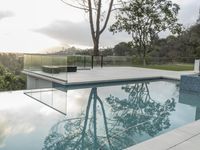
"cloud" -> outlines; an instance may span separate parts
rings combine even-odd
[[[199,0],[174,0],[172,1],[180,5],[180,11],[178,17],[179,17],[179,21],[185,26],[187,27],[195,23],[199,16],[200,2]]]
[[[94,46],[93,45],[92,38],[91,36],[89,23],[88,21],[74,22],[69,21],[57,20],[46,26],[35,30],[34,31],[48,36],[49,37],[58,41],[63,44],[75,45],[90,47]],[[200,1],[194,0],[174,0],[172,1],[180,5],[180,12],[178,16],[179,20],[179,22],[183,24],[185,27],[189,27],[191,25],[195,23],[199,15],[199,13]],[[114,35],[106,29],[103,33],[100,38],[100,47],[112,47],[122,41],[131,41],[131,36],[126,33],[118,33]],[[167,32],[164,32],[160,34],[161,37],[165,37],[169,35],[171,33]],[[111,17],[109,21],[110,24],[114,22],[114,13]]]
[[[0,11],[0,20],[4,19],[5,18],[15,16],[13,15],[15,14],[10,11]]]
[[[86,22],[76,23],[75,23],[68,21],[56,21],[49,25],[50,26],[45,27],[35,30],[35,31],[46,35],[61,42],[62,43],[68,43],[73,45],[74,44],[83,45],[87,45],[89,46],[92,41],[90,38],[89,24],[86,24]]]
[[[92,47],[93,45],[92,38],[91,36],[89,22],[87,21],[73,22],[71,21],[58,20],[54,21],[50,24],[44,27],[34,30],[34,31],[45,35],[53,39],[58,41],[63,44],[67,44],[77,46],[75,45],[81,46]],[[199,15],[200,1],[194,0],[174,0],[172,1],[180,5],[180,11],[178,16],[179,20],[179,22],[183,24],[185,27],[189,27],[191,25],[195,23]],[[118,33],[114,35],[106,29],[103,33],[100,38],[100,47],[112,47],[122,41],[131,41],[131,36],[126,33]],[[164,32],[160,34],[161,37],[165,37],[169,35],[171,33],[167,32]],[[110,24],[114,22],[114,13],[110,18],[109,22]],[[73,14],[71,14],[71,17],[73,17]]]
[[[85,21],[84,23],[84,21],[76,23],[68,21],[56,21],[47,26],[33,31],[38,32],[46,35],[61,42],[62,43],[66,43],[70,45],[90,46],[91,47],[93,46],[92,39],[89,26],[89,22]],[[114,35],[107,30],[109,29],[106,29],[104,33],[102,35],[100,39],[100,46],[103,47],[112,46],[120,42],[121,41],[127,41],[127,37],[125,33],[124,35],[119,38],[120,35],[123,35],[121,34],[112,36]]]

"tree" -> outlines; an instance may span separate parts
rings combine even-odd
[[[155,57],[160,57],[164,58],[177,60],[186,63],[193,63],[195,58],[199,58],[200,56],[200,38],[199,40],[200,34],[200,26],[199,24],[195,24],[193,25],[181,33],[181,35],[176,37],[174,36],[169,36],[164,39],[160,39],[157,41],[156,42],[154,48],[157,51],[152,51],[154,52],[150,54],[150,56]]]
[[[114,54],[117,56],[128,56],[126,55],[130,56],[134,53],[132,48],[130,44],[125,42],[122,42],[118,43],[116,46],[115,44],[113,51],[114,49]]]
[[[102,49],[101,54],[104,56],[113,56],[113,48],[104,48],[106,49]]]
[[[70,2],[70,0],[60,0],[66,4],[75,8],[83,10],[89,14],[89,17],[90,29],[93,42],[94,55],[99,55],[99,43],[100,37],[104,30],[105,30],[109,20],[112,9],[113,4],[114,0],[109,0],[109,7],[104,10],[103,9],[103,4],[102,0],[75,0]],[[107,9],[107,14],[106,12]],[[101,25],[102,22],[102,27]],[[106,4],[105,6],[107,6]]]
[[[132,39],[132,44],[138,49],[138,53],[139,57],[143,59],[143,64],[146,65],[146,55],[153,50],[154,40],[158,38],[158,34],[162,31],[164,31],[169,30],[172,34],[176,34],[181,32],[182,26],[181,24],[177,23],[177,15],[180,8],[177,4],[171,2],[171,0],[128,0],[130,1],[122,2],[122,7],[119,11],[116,16],[116,22],[110,27],[110,31],[114,33],[120,32],[124,31],[131,35]]]
[[[1,64],[0,66],[0,91],[11,90],[18,90],[25,89],[26,83],[26,81],[25,76],[16,75],[14,74],[3,66]]]
[[[193,50],[193,52],[196,57],[200,57],[200,37],[199,39],[200,33],[200,24],[196,24],[196,25],[191,26],[189,30],[188,35],[190,37],[189,42],[190,47],[191,45],[191,50]]]
[[[20,75],[22,70],[23,70],[23,54],[9,53],[0,53],[0,64],[1,64],[6,67],[9,71],[17,75]]]

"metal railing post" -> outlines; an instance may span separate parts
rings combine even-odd
[[[84,69],[86,66],[86,57],[84,55]]]
[[[92,55],[91,63],[91,67],[93,70],[93,67],[94,63],[93,65],[94,56]]]
[[[103,66],[103,55],[101,55],[101,69]]]

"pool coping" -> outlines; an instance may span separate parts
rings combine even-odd
[[[133,78],[120,79],[104,80],[92,81],[76,82],[69,82],[65,85],[68,86],[76,86],[80,85],[78,86],[85,85],[99,85],[97,86],[101,85],[99,86],[103,85],[102,86],[105,84],[109,84],[116,83],[116,84],[129,82],[140,81],[149,81],[153,80],[151,81],[156,80],[170,80],[179,81],[181,80],[177,78],[173,78],[165,76],[152,76],[150,77]]]
[[[67,82],[67,80],[63,80],[53,77],[48,76],[46,75],[42,75],[38,73],[31,71],[27,70],[23,70],[22,72],[23,74],[38,78],[48,81],[52,82],[56,82],[60,84],[66,84]]]
[[[68,80],[64,80],[53,77],[48,76],[46,75],[42,75],[38,73],[26,70],[23,70],[22,73],[23,73],[30,76],[38,78],[52,82],[54,82],[59,84],[68,86],[77,85],[83,85],[88,84],[86,85],[93,84],[102,84],[114,82],[120,83],[121,82],[139,81],[146,80],[164,79],[169,80],[177,80],[179,81],[180,79],[176,77],[162,76],[153,76],[145,77],[137,78],[139,77],[130,78],[126,78],[110,79],[106,80],[86,81],[80,81],[76,82],[72,81],[73,82],[68,82]]]
[[[199,142],[200,138],[200,120],[198,120],[175,129],[168,132],[160,135],[153,138],[137,144],[128,148],[125,149],[128,150],[188,150],[190,149],[195,150],[199,150],[199,146],[200,146]],[[193,144],[195,143],[196,145]]]

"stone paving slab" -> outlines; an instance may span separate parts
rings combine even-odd
[[[127,149],[125,150],[199,150],[200,148],[200,120],[195,122],[194,122],[179,128],[175,129],[171,131],[161,135],[149,140],[145,141]]]
[[[198,135],[194,137],[187,141],[183,142],[183,143],[173,147],[174,148],[169,149],[172,150],[199,150],[200,148],[200,135]]]

